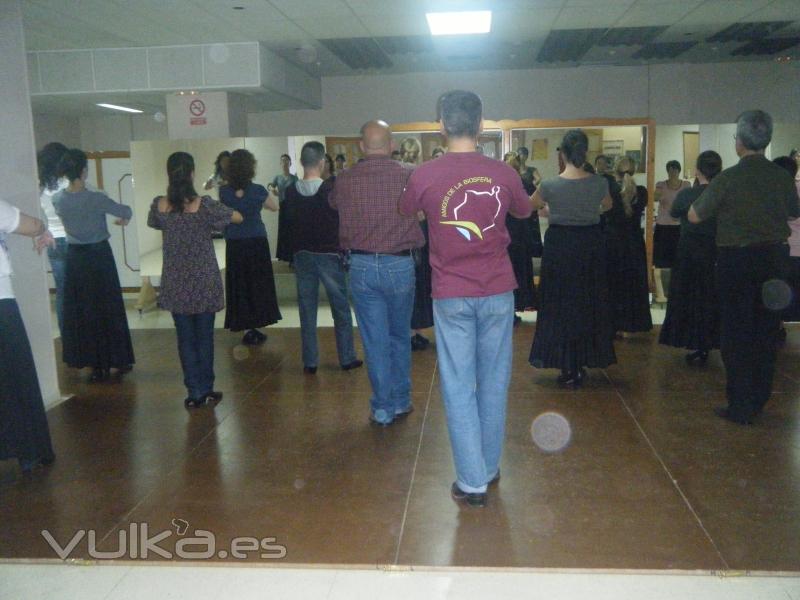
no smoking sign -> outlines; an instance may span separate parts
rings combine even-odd
[[[203,101],[199,99],[193,99],[189,105],[189,111],[191,115],[190,120],[190,125],[194,126],[199,125],[207,125],[207,120],[205,116],[206,107]]]

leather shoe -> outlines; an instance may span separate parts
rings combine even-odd
[[[722,418],[739,425],[752,425],[753,423],[752,418],[744,418],[736,417],[732,415],[728,407],[725,406],[715,407],[714,411],[715,415]]]
[[[341,368],[343,371],[347,371],[359,368],[363,365],[363,361],[358,359],[355,360],[345,365],[342,365]]]
[[[485,507],[487,500],[487,493],[471,493],[465,492],[458,486],[457,482],[454,482],[451,487],[451,495],[453,499],[460,502],[462,501],[466,502],[469,506],[478,507]]]
[[[316,374],[317,370],[317,366],[311,367],[306,365],[303,369],[304,373],[312,375]]]

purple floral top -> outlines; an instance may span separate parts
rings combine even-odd
[[[222,231],[230,221],[233,210],[205,195],[197,212],[162,212],[158,210],[159,197],[154,198],[147,220],[148,226],[163,231],[163,263],[159,301],[160,307],[173,313],[184,314],[194,314],[219,311],[224,308],[224,295],[222,281],[214,250],[212,233]]]

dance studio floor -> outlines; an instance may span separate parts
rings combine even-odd
[[[773,398],[759,425],[742,428],[717,419],[710,411],[723,400],[724,375],[717,355],[705,369],[686,367],[681,352],[658,347],[652,334],[617,342],[619,365],[593,373],[584,389],[568,392],[555,386],[555,372],[536,372],[526,362],[534,325],[526,322],[514,331],[515,363],[509,402],[508,433],[499,486],[491,489],[487,509],[458,507],[448,496],[453,472],[433,350],[413,354],[413,400],[417,410],[392,428],[380,429],[368,424],[369,383],[365,369],[344,373],[337,368],[331,328],[321,330],[322,364],[316,376],[302,375],[298,329],[271,329],[265,346],[250,350],[237,345],[239,336],[216,330],[218,388],[226,394],[220,405],[189,412],[182,405],[184,393],[172,329],[134,329],[137,368],[122,380],[88,385],[85,372],[61,371],[62,389],[76,395],[47,413],[58,458],[54,465],[22,479],[11,462],[0,463],[0,558],[58,558],[41,533],[44,529],[63,546],[80,530],[95,533],[96,549],[83,536],[69,557],[87,559],[118,548],[120,530],[170,534],[157,546],[174,553],[188,549],[175,543],[202,529],[214,536],[214,561],[382,567],[449,566],[603,569],[800,571],[800,330],[790,331],[788,344],[781,354]],[[532,420],[550,410],[566,418],[572,433],[546,428],[536,442],[559,451],[542,451],[531,436]],[[222,559],[219,552],[240,537],[275,538],[265,559],[251,549]],[[167,560],[152,551],[147,560]]]

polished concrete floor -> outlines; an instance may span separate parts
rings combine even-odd
[[[619,364],[592,374],[585,387],[573,392],[558,388],[553,371],[535,371],[526,361],[535,325],[524,322],[514,333],[515,355],[502,479],[484,510],[460,507],[448,497],[453,472],[433,350],[413,354],[414,414],[385,431],[368,424],[369,383],[365,369],[344,373],[337,368],[331,328],[321,329],[322,363],[316,377],[302,374],[298,329],[270,329],[268,343],[253,350],[238,345],[239,336],[217,330],[217,387],[226,394],[220,405],[189,412],[181,405],[184,395],[173,330],[134,330],[137,368],[121,380],[86,384],[86,372],[62,371],[62,389],[76,395],[47,413],[58,458],[53,466],[22,477],[12,462],[0,463],[0,558],[58,558],[41,533],[44,529],[63,547],[80,530],[87,531],[68,557],[91,558],[120,547],[120,531],[167,532],[157,546],[176,555],[199,549],[179,544],[199,529],[214,535],[214,561],[377,566],[405,565],[558,568],[800,571],[800,330],[793,330],[780,356],[774,396],[759,424],[744,428],[717,419],[710,411],[724,400],[724,374],[717,354],[704,369],[685,366],[682,353],[657,346],[654,333],[617,342]],[[239,537],[270,538],[266,559],[247,545],[239,545],[241,560],[220,552]],[[550,412],[563,416],[570,430],[545,427],[535,438],[530,429],[537,416]],[[151,550],[148,560],[167,560]]]

